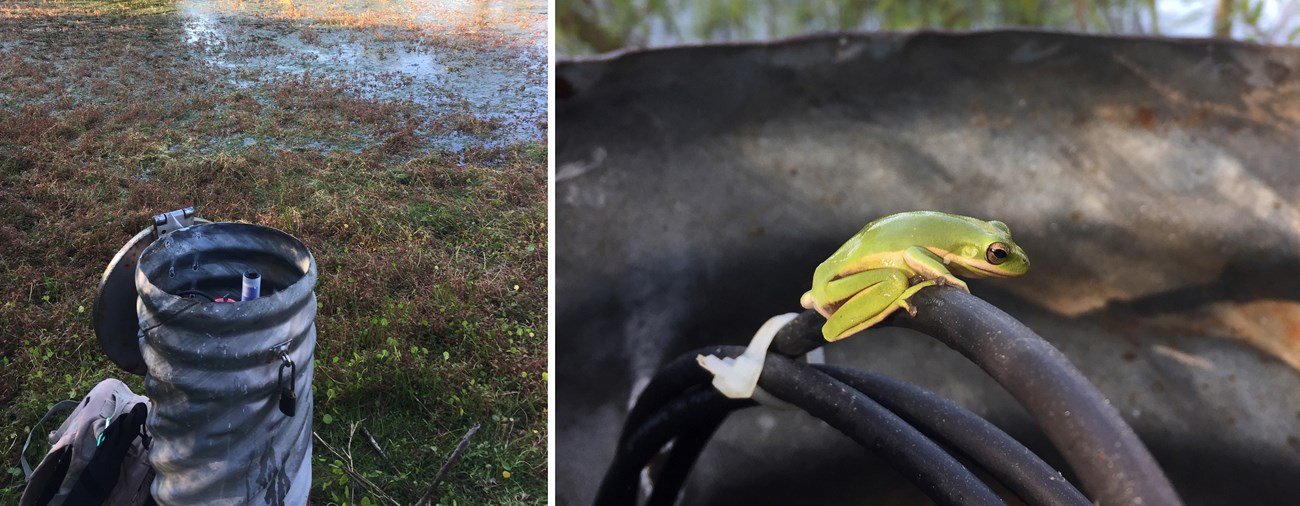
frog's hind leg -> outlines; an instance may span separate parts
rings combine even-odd
[[[905,293],[909,294],[908,290],[909,282],[907,276],[903,271],[895,269],[873,269],[844,277],[828,283],[825,289],[831,300],[849,299],[833,311],[823,329],[823,335],[827,341],[835,341],[878,323],[895,310],[901,307],[898,302]]]
[[[820,286],[815,286],[813,290],[814,298],[825,305],[825,309],[834,311],[836,307],[830,304],[825,304],[828,301],[846,301],[863,291],[882,283],[891,286],[897,285],[899,278],[903,279],[903,286],[907,286],[906,275],[900,270],[888,268],[877,268],[853,273],[831,280]]]

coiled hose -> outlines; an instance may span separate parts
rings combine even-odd
[[[788,359],[825,344],[820,335],[821,316],[810,310],[785,325],[775,338],[758,385],[773,396],[803,409],[876,452],[939,504],[1005,504],[947,449],[978,465],[1029,505],[1086,505],[1092,502],[1046,463],[1000,429],[948,400],[910,384],[873,373],[834,366],[809,367]],[[919,330],[947,344],[976,363],[1007,389],[1032,415],[1065,458],[1091,497],[1104,504],[1181,505],[1181,501],[1143,444],[1091,383],[1055,348],[1007,314],[964,291],[945,286],[922,289],[909,300],[918,309],[915,317],[900,313],[884,323]],[[733,410],[754,406],[754,401],[727,399],[710,386],[711,375],[695,363],[696,355],[738,356],[744,349],[737,346],[717,346],[691,352],[665,365],[646,387],[626,419],[616,455],[597,493],[596,505],[636,504],[639,471],[671,440],[674,446],[656,480],[648,505],[673,504],[691,466],[715,430]]]

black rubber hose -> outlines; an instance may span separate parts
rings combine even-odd
[[[712,346],[697,349],[682,355],[660,368],[637,397],[635,404],[624,420],[624,429],[620,436],[620,445],[626,440],[632,430],[640,426],[663,407],[693,387],[711,382],[712,375],[697,364],[697,355],[714,355],[720,357],[736,357],[744,350],[735,346]]]
[[[197,290],[185,290],[174,293],[174,295],[181,296],[189,296],[191,299],[194,296],[201,296],[209,302],[212,302],[216,299],[214,299],[205,293]]]
[[[1005,388],[1034,418],[1069,464],[1090,496],[1102,504],[1140,504],[1160,506],[1182,504],[1171,484],[1141,441],[1109,402],[1069,361],[1067,357],[1021,323],[992,305],[962,290],[945,286],[935,286],[919,290],[909,301],[917,311],[914,317],[899,311],[884,324],[914,329],[934,337],[973,361]],[[824,344],[818,323],[824,320],[814,311],[807,311],[778,332],[772,347],[783,353],[804,353]]]
[[[932,336],[970,359],[997,381],[1029,412],[1070,465],[1090,497],[1102,504],[1143,504],[1149,506],[1182,505],[1181,501],[1167,478],[1145,446],[1110,403],[1070,362],[1067,357],[1021,323],[992,305],[962,290],[946,286],[933,286],[918,291],[909,301],[916,310],[914,317],[900,310],[884,324],[914,329]],[[808,351],[824,344],[817,322],[820,317],[815,311],[807,311],[776,335],[774,345],[783,353]]]
[[[624,421],[624,429],[620,436],[620,445],[624,444],[633,431],[665,405],[691,388],[700,385],[710,385],[711,375],[699,366],[696,359],[697,355],[713,355],[721,357],[734,357],[744,350],[738,347],[710,346],[689,352],[666,364],[661,368],[637,397],[635,405]],[[660,472],[654,479],[654,486],[646,506],[674,504],[682,486],[699,455],[716,430],[726,419],[729,412],[718,414],[711,418],[701,418],[698,424],[687,429],[674,440],[672,449]]]
[[[712,346],[698,349],[682,355],[662,367],[637,397],[636,404],[625,419],[623,433],[619,436],[621,445],[636,428],[665,405],[691,388],[701,385],[710,385],[712,375],[699,366],[696,357],[700,355],[713,355],[721,357],[734,357],[744,350],[738,347]],[[716,414],[713,418],[701,418],[696,425],[688,428],[674,439],[672,449],[653,481],[654,485],[646,506],[670,506],[675,503],[682,487],[704,447],[730,413]]]
[[[717,430],[726,419],[726,414],[711,420],[702,420],[699,425],[690,428],[674,440],[672,449],[658,474],[654,478],[652,491],[646,506],[671,506],[675,504],[683,486],[702,451]]]
[[[789,357],[797,357],[828,344],[823,337],[821,329],[827,320],[815,310],[806,310],[780,328],[774,337],[769,351]]]
[[[1022,324],[991,305],[965,292],[947,286],[922,289],[912,299],[918,315],[912,318],[901,312],[887,320],[886,324],[911,328],[931,335],[971,359],[1001,384],[1030,412],[1065,458],[1092,496],[1102,503],[1170,505],[1182,504],[1170,483],[1136,435],[1104,398],[1061,353]],[[774,351],[788,355],[804,353],[825,344],[820,333],[821,315],[808,310],[780,330],[773,344]],[[667,392],[689,379],[681,376],[665,377],[663,392]],[[638,403],[638,407],[652,413],[653,405]],[[682,357],[683,366],[689,365],[689,357]],[[680,371],[689,374],[690,368],[684,367]]]
[[[599,488],[594,502],[594,506],[623,506],[636,504],[640,472],[662,447],[675,437],[710,420],[722,418],[736,409],[754,405],[753,400],[728,399],[707,383],[691,389],[636,426],[625,425],[625,432],[616,451],[614,460],[608,468]]]
[[[783,357],[769,354],[759,384],[772,395],[797,406],[822,420],[879,455],[940,505],[1000,505],[1005,504],[992,490],[946,451],[900,418],[859,392],[821,372]],[[669,403],[638,426],[626,425],[622,442],[598,492],[596,505],[630,504],[635,500],[637,476],[646,463],[668,440],[692,427],[697,428],[726,415],[712,410],[706,393],[721,396],[706,382],[678,400]],[[678,378],[685,374],[696,375],[671,366],[683,363],[679,358],[660,372],[651,384],[668,385],[681,384],[674,380],[656,381],[664,377]],[[724,356],[735,356],[744,351],[743,347],[731,346],[716,349]],[[646,391],[657,395],[669,389],[657,387],[653,392],[648,384]],[[644,395],[638,402],[638,406],[653,404]],[[698,455],[698,448],[688,452]]]
[[[1059,473],[1022,444],[991,423],[952,401],[910,383],[879,374],[837,366],[819,365],[818,369],[862,392],[902,418],[928,436],[940,443],[959,452],[981,467],[1029,505],[1054,506],[1088,506],[1092,503]]]
[[[878,455],[939,505],[1003,505],[1007,504],[983,482],[944,449],[896,415],[860,392],[814,368],[774,354],[768,354],[758,385],[775,397],[799,407],[813,416],[820,419]]]
[[[1013,438],[979,416],[943,397],[906,382],[878,374],[835,366],[815,366],[837,379],[862,392],[930,437],[960,452],[982,467],[1028,504],[1050,506],[1088,506],[1091,502],[1055,470]],[[682,486],[696,460],[711,436],[725,419],[725,414],[713,420],[704,420],[676,438],[668,458],[655,478],[653,491],[647,506],[661,506],[674,504]],[[680,378],[682,372],[670,367],[664,369],[670,376]]]

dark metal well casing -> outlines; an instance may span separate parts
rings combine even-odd
[[[146,425],[154,439],[149,458],[157,473],[152,492],[159,504],[260,504],[273,497],[276,504],[305,504],[310,487],[313,358],[316,339],[314,286],[318,271],[309,249],[294,237],[272,228],[246,224],[217,223],[179,230],[161,237],[142,252],[136,271],[141,348],[147,369],[145,391],[155,404]],[[292,389],[297,392],[295,416],[286,416],[280,408],[279,369],[288,361],[296,365]],[[253,269],[262,275],[262,297],[248,301],[227,303],[208,300],[239,293],[242,275]]]

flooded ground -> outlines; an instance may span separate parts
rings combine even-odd
[[[113,108],[138,99],[185,98],[216,101],[197,113],[216,111],[236,116],[252,114],[278,128],[250,128],[246,118],[235,136],[216,128],[201,151],[258,144],[291,149],[360,151],[400,136],[401,147],[413,150],[493,149],[543,140],[546,129],[546,3],[541,0],[463,0],[447,2],[420,0],[354,0],[341,2],[278,0],[128,0],[124,1],[0,2],[0,18],[12,22],[8,29],[22,34],[0,39],[0,63],[17,70],[7,88],[0,88],[0,100],[6,106],[100,104]],[[342,128],[320,128],[324,123],[357,118],[308,118],[310,112],[361,116],[363,121],[343,121]],[[51,15],[54,22],[24,23],[20,20]],[[377,131],[348,125],[388,123]],[[315,126],[324,135],[316,135],[295,126]],[[55,82],[54,76],[66,76],[71,82]],[[182,123],[195,119],[181,114]]]
[[[438,136],[437,143],[456,148],[481,142],[491,144],[519,142],[541,138],[545,129],[546,97],[546,2],[538,0],[384,1],[357,0],[342,2],[183,0],[176,5],[184,24],[185,40],[199,56],[217,66],[234,71],[232,82],[238,86],[295,76],[305,76],[332,81],[374,100],[410,100],[425,110],[430,117],[469,127]]]
[[[456,149],[479,143],[491,145],[535,140],[544,134],[546,107],[546,2],[538,0],[463,0],[450,2],[359,0],[336,2],[201,0],[180,0],[175,7],[183,22],[185,42],[208,63],[233,71],[231,83],[241,86],[301,75],[331,81],[371,99],[411,101],[426,111],[427,117],[466,127],[435,136],[434,143]]]

